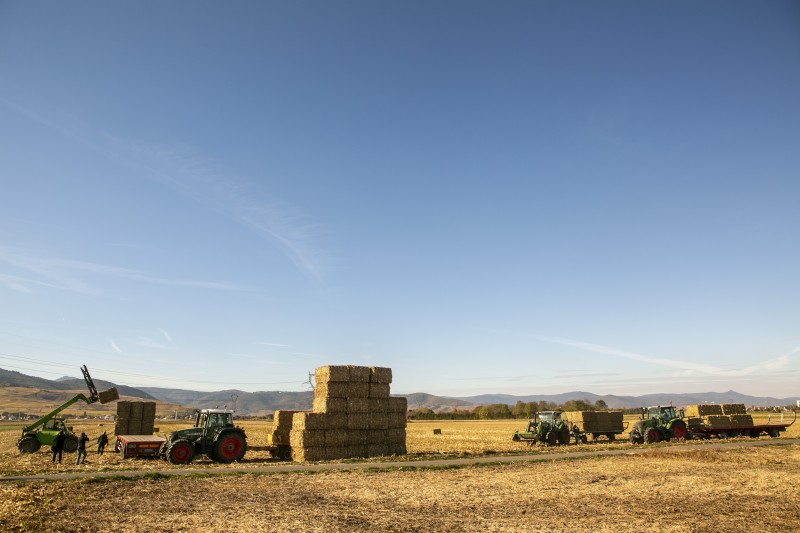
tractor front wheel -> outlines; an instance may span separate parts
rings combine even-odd
[[[244,438],[240,433],[232,432],[228,432],[222,434],[217,440],[214,445],[214,452],[213,456],[215,460],[224,463],[231,463],[240,460],[244,455],[246,451],[246,442]]]
[[[649,444],[655,443],[659,442],[660,438],[660,434],[656,429],[651,427],[646,430],[644,436],[644,441]]]
[[[40,449],[41,445],[38,439],[33,435],[25,435],[17,444],[18,448],[21,453],[34,453]]]
[[[185,439],[181,439],[174,442],[170,445],[167,451],[167,458],[171,464],[188,464],[194,459],[194,448],[191,442]]]

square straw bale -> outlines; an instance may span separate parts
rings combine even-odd
[[[379,457],[384,456],[388,454],[388,446],[385,444],[368,444],[367,447],[367,451],[368,457]]]
[[[387,445],[387,455],[392,455],[399,456],[407,454],[407,450],[405,441],[401,442],[389,443]]]
[[[383,383],[369,383],[369,397],[372,398],[388,399],[390,396],[390,385]]]
[[[329,429],[324,431],[324,447],[344,447],[349,444],[348,439],[349,435],[347,429],[339,429],[333,430]]]
[[[746,408],[744,404],[722,404],[721,407],[724,415],[746,415],[747,413]]]
[[[299,412],[294,414],[292,421],[292,430],[322,430],[327,429],[327,425],[328,415],[321,413]]]
[[[148,401],[150,402],[143,402],[142,409],[142,418],[145,419],[154,418],[156,410],[156,402]]]
[[[314,392],[314,399],[323,398],[348,398],[348,382],[318,382],[315,387]]]
[[[386,433],[386,441],[388,444],[405,443],[406,441],[406,430],[404,429],[394,428],[396,429],[388,429]]]
[[[369,367],[361,366],[349,366],[349,382],[355,382],[368,383],[370,380],[370,376],[371,372]]]
[[[347,428],[350,430],[364,430],[369,429],[369,419],[370,415],[366,413],[348,413],[348,423]]]
[[[726,429],[731,427],[730,420],[729,416],[721,415],[710,415],[706,417],[708,425],[714,428],[724,428]]]
[[[130,419],[141,419],[143,415],[143,402],[139,401],[133,401],[130,405]]]
[[[388,430],[384,429],[385,430],[367,430],[367,444],[386,444],[388,441]]]
[[[130,434],[128,431],[128,418],[118,418],[115,422],[114,435],[125,435]]]
[[[323,383],[336,382],[345,382],[349,381],[349,370],[347,366],[322,366],[315,369],[315,383],[318,385]]]
[[[99,402],[102,404],[106,404],[119,399],[119,394],[117,388],[111,388],[104,391],[99,392],[98,395]]]
[[[407,422],[406,413],[399,413],[389,412],[387,415],[387,424],[390,429],[395,428],[406,428]]]
[[[688,405],[684,411],[684,415],[688,417],[700,417],[712,415],[723,415],[722,406],[715,404],[702,404],[698,405]]]
[[[117,402],[117,418],[122,418],[126,419],[130,417],[131,405],[131,401],[125,400],[121,400]]]
[[[325,460],[336,460],[349,458],[348,451],[348,447],[325,447]]]
[[[299,462],[318,461],[325,460],[326,450],[324,447],[307,448],[293,448],[291,449],[292,453],[292,460]]]
[[[391,413],[401,413],[405,415],[408,409],[407,404],[407,397],[388,397],[388,411]]]
[[[297,430],[293,430],[290,434],[289,444],[290,444],[292,448],[300,448],[325,447],[325,431],[323,430],[307,431]]]
[[[384,412],[374,412],[369,414],[367,429],[372,430],[384,430],[388,429],[388,414]]]
[[[342,413],[340,414],[327,414],[326,429],[348,429],[347,414]]]
[[[347,414],[368,413],[370,410],[370,402],[368,398],[349,398],[346,400],[347,404]]]
[[[368,447],[365,443],[360,445],[352,445],[347,447],[347,458],[363,458],[368,457]]]
[[[319,398],[314,398],[312,406],[313,412],[317,413],[338,414],[346,414],[348,407],[346,398],[329,398],[317,397]]]
[[[132,435],[141,435],[142,418],[135,419],[131,418],[132,419],[128,419],[127,426],[127,434]]]
[[[356,398],[368,398],[370,390],[370,383],[354,382],[349,382],[347,385],[347,399]]]
[[[368,442],[369,434],[368,430],[347,430],[347,446],[353,446],[366,445]]]
[[[753,420],[752,415],[740,414],[729,415],[731,427],[753,427]]]
[[[391,368],[381,367],[369,367],[371,372],[370,379],[370,383],[379,383],[390,384],[392,381],[392,372]]]
[[[388,398],[368,398],[369,412],[374,413],[388,414]]]

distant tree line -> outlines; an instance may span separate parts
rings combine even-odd
[[[546,401],[532,402],[517,401],[515,405],[511,406],[503,403],[478,406],[470,410],[464,409],[438,413],[429,408],[424,407],[409,410],[408,419],[425,420],[476,420],[499,419],[523,419],[532,418],[537,412],[558,410],[563,411],[588,411],[607,410],[608,406],[604,400],[600,399],[593,403],[587,400],[571,400],[561,404]]]

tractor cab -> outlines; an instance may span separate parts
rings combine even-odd
[[[547,423],[553,425],[559,423],[561,420],[561,412],[557,411],[546,411],[539,413],[539,418],[541,422]]]
[[[195,427],[202,428],[234,427],[233,420],[233,411],[229,410],[207,409],[197,412]]]
[[[657,419],[665,422],[682,417],[673,406],[655,406],[653,407],[649,407],[644,410],[646,419]]]

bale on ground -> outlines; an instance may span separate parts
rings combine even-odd
[[[354,446],[367,445],[369,438],[369,434],[368,430],[349,430],[346,432],[347,438],[347,446]]]
[[[403,429],[388,429],[386,435],[386,440],[388,444],[403,443],[405,444],[406,440],[406,431]],[[441,430],[439,432],[441,435]]]
[[[315,382],[318,386],[323,383],[336,382],[346,382],[350,380],[349,375],[349,368],[346,366],[323,366],[315,369]]]
[[[367,430],[367,444],[386,444],[388,441],[388,430],[384,429],[383,430],[377,429],[379,430]]]
[[[390,384],[392,381],[392,372],[391,368],[383,367],[369,367],[371,372],[370,379],[370,383],[379,383]]]
[[[339,447],[325,447],[325,460],[333,460],[346,459],[350,457],[348,454],[348,447],[344,446]]]
[[[347,447],[347,456],[350,458],[363,458],[368,457],[368,448],[366,444],[358,444],[356,445],[351,445]]]
[[[388,447],[385,443],[383,444],[367,444],[367,453],[369,457],[379,457],[383,456],[388,455]]]
[[[721,406],[723,414],[728,415],[746,415],[747,413],[746,406],[743,404],[722,404]]]
[[[324,447],[306,448],[296,448],[292,447],[292,459],[299,462],[316,461],[326,460],[326,450]]]
[[[407,454],[407,450],[405,440],[401,442],[391,442],[387,444],[387,455],[391,455],[400,456]]]
[[[338,414],[342,414],[346,413],[348,409],[347,400],[346,398],[330,398],[318,397],[313,399],[313,412],[317,413]]]
[[[294,414],[292,421],[292,430],[322,430],[327,429],[327,415],[323,413],[299,412]]]
[[[366,383],[370,381],[370,376],[371,372],[369,367],[361,366],[349,366],[349,382],[361,382]]]

